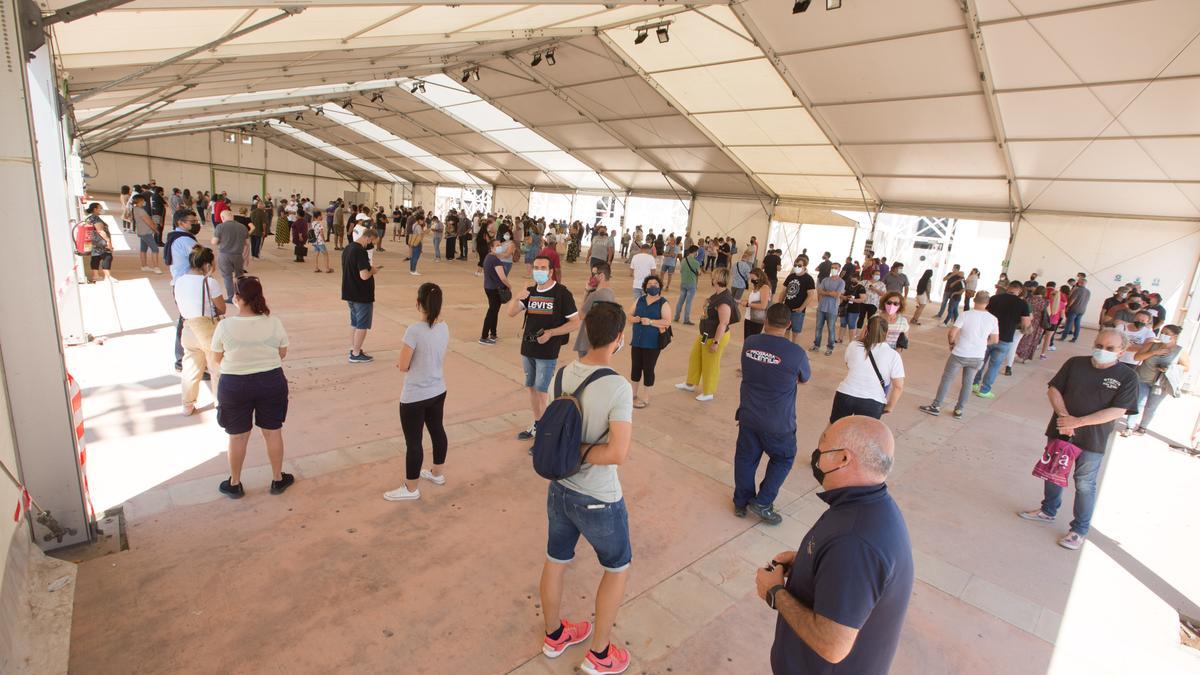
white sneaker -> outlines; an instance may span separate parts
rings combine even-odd
[[[681,390],[690,392],[695,391],[695,386],[685,383],[679,383],[675,385],[676,388]]]
[[[142,265],[140,269],[144,272],[148,272],[153,271],[151,267]]]
[[[152,270],[155,274],[159,274],[159,275],[163,274],[163,270],[161,268],[155,267],[156,268],[152,268]]]
[[[419,489],[415,491],[409,491],[406,486],[402,485],[400,488],[384,493],[384,499],[390,501],[401,501],[416,500],[420,498],[420,493]]]
[[[422,276],[422,274],[418,272],[414,271],[410,271],[410,275],[415,276]]]
[[[698,396],[697,395],[696,400],[702,402],[712,401],[714,399],[714,395],[710,394],[702,394]]]
[[[446,481],[445,475],[434,475],[431,470],[424,469],[420,471],[420,478],[428,480],[437,485],[444,485]]]

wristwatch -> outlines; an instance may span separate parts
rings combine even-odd
[[[766,602],[771,609],[777,610],[776,601],[776,594],[781,590],[785,590],[785,585],[780,584],[771,588],[766,592],[765,597]]]

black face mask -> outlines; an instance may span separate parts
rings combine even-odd
[[[1128,304],[1128,308],[1135,310],[1140,308],[1141,304],[1136,302],[1132,302]]]
[[[201,226],[198,222],[190,226],[189,230],[192,235],[198,235],[201,230]]]
[[[824,451],[817,449],[812,452],[810,463],[813,477],[819,484],[823,484],[824,478],[829,474],[836,471],[844,467],[839,467],[828,472],[826,472],[819,468],[819,459],[822,454],[840,451],[844,449],[835,449]]]
[[[1145,322],[1140,321],[1136,321],[1132,323],[1136,328],[1140,329],[1144,327],[1145,326]]]

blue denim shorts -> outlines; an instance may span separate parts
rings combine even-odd
[[[155,253],[159,252],[159,246],[154,233],[139,235],[140,252],[151,252]]]
[[[370,329],[372,326],[373,312],[373,303],[363,303],[348,301],[352,328],[357,329]]]
[[[859,313],[847,311],[844,316],[841,317],[840,325],[844,327],[853,328],[857,328]]]
[[[327,253],[327,248],[326,244],[322,243],[313,243],[313,251],[316,253]]]
[[[539,391],[545,393],[549,391],[550,385],[556,371],[557,359],[539,359],[522,356],[522,360],[525,376],[525,386],[535,388]]]
[[[603,502],[565,487],[557,482],[551,482],[548,489],[547,506],[548,527],[547,558],[552,562],[564,564],[573,561],[576,545],[581,534],[595,550],[600,565],[608,572],[623,572],[629,567],[632,556],[627,511],[624,499],[611,503]]]
[[[800,333],[802,332],[806,314],[804,311],[791,312],[791,330],[795,333]]]

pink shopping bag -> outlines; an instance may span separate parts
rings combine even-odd
[[[1036,464],[1032,473],[1035,476],[1054,483],[1062,487],[1066,487],[1072,471],[1073,462],[1083,449],[1061,438],[1054,438],[1049,441],[1040,460]]]

